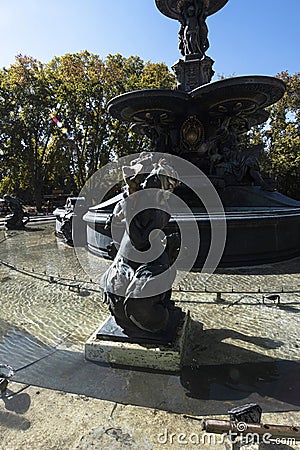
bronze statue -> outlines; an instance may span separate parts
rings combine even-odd
[[[249,130],[250,126],[246,118],[239,116],[227,117],[222,123],[216,134],[207,140],[201,147],[202,153],[206,152],[210,162],[210,176],[216,170],[222,173],[226,185],[231,184],[254,184],[267,191],[274,191],[274,188],[265,181],[262,176],[259,161],[259,155],[263,150],[263,145],[253,145],[247,148],[242,145],[240,137],[241,133]]]
[[[109,222],[111,226],[121,221],[125,221],[125,231],[113,263],[102,277],[101,285],[104,295],[104,300],[109,306],[110,311],[118,325],[128,334],[135,332],[145,332],[153,334],[163,332],[168,328],[174,314],[179,310],[171,299],[171,286],[175,277],[174,271],[170,270],[171,262],[170,255],[175,250],[169,248],[162,236],[160,231],[166,227],[171,216],[168,210],[168,197],[177,184],[175,171],[162,159],[154,163],[152,154],[141,154],[139,158],[133,161],[130,166],[123,167],[123,176],[126,183],[126,192],[123,199],[117,204]],[[173,247],[175,241],[172,239]]]
[[[74,244],[73,239],[73,219],[75,215],[82,218],[86,211],[85,204],[85,197],[68,197],[66,202],[65,209],[64,213],[60,216],[61,224],[61,232],[64,238],[65,243],[71,246],[75,245]],[[77,239],[77,244],[79,244],[78,237]],[[75,212],[75,204],[76,206],[76,215]]]
[[[184,2],[180,11],[180,16],[181,27],[179,31],[179,50],[183,56],[199,54],[202,58],[209,47],[208,34],[208,28],[206,24],[207,12],[205,0],[189,0],[188,2]]]
[[[180,22],[181,26],[179,32],[179,50],[183,56],[196,55],[201,59],[209,47],[208,34],[208,28],[206,24],[207,17],[215,13],[225,6],[228,0],[155,0],[157,8],[165,15]]]
[[[214,61],[205,54],[209,47],[208,32],[208,28],[206,23],[207,17],[217,12],[227,4],[228,0],[155,0],[157,8],[166,16],[179,21],[180,25],[178,36],[178,47],[180,52],[184,58],[178,60],[172,67],[176,75],[177,83],[177,89],[182,91],[189,92],[201,86],[210,82],[214,74],[213,67]]]
[[[5,217],[5,227],[8,229],[24,229],[29,219],[28,213],[24,212],[23,207],[23,202],[19,199],[10,195],[5,194],[3,198],[6,204],[10,210],[12,214]]]

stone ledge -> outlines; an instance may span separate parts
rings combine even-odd
[[[183,356],[186,339],[189,331],[190,321],[190,315],[188,311],[184,318],[182,324],[179,328],[175,342],[172,346],[165,346],[154,344],[145,344],[110,341],[101,339],[97,339],[96,335],[99,330],[95,331],[85,344],[85,358],[90,361],[106,363],[127,367],[133,367],[150,369],[162,371],[169,371],[176,372],[180,370]],[[103,325],[107,322],[106,320]]]

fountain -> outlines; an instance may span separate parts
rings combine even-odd
[[[72,224],[74,215],[74,209],[76,204],[76,213],[79,214],[79,219],[81,220],[86,211],[85,204],[85,197],[68,197],[64,207],[59,207],[54,210],[53,214],[56,220],[56,226],[55,235],[58,237],[63,239],[66,244],[73,246]],[[82,238],[84,245],[86,244],[85,233],[83,233]],[[77,242],[78,245],[78,239]]]
[[[300,254],[300,203],[276,191],[273,181],[261,174],[259,159],[263,146],[243,146],[241,137],[255,125],[265,123],[268,118],[267,107],[278,101],[285,94],[285,84],[277,78],[257,75],[235,77],[212,82],[214,61],[206,55],[209,45],[206,18],[219,11],[227,4],[228,0],[155,0],[157,7],[161,13],[180,22],[179,37],[179,47],[182,57],[173,66],[177,81],[176,89],[152,89],[129,92],[112,99],[108,106],[109,113],[115,118],[132,124],[132,131],[150,137],[152,151],[175,155],[190,162],[204,173],[216,189],[224,207],[227,224],[227,240],[220,266],[254,265],[284,260]],[[107,218],[120,198],[116,197],[93,208],[83,217],[87,224],[87,239],[89,250],[108,258],[113,239],[105,228]],[[194,268],[201,268],[209,250],[211,235],[209,215],[201,202],[183,182],[174,192],[190,206],[192,216],[190,220],[197,220],[202,242]],[[189,220],[186,216],[176,218],[177,222]],[[169,228],[174,227],[174,217],[170,220]],[[196,177],[193,185],[200,184]]]

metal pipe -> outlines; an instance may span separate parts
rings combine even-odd
[[[211,433],[222,434],[231,432],[240,435],[255,434],[261,436],[268,434],[272,436],[270,439],[277,438],[292,438],[300,440],[300,427],[296,426],[278,425],[265,424],[261,423],[257,424],[253,423],[235,422],[222,420],[210,419],[204,419],[202,422],[202,430]]]

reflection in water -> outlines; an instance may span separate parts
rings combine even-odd
[[[300,394],[299,390],[300,370],[300,364],[292,361],[276,361],[272,362],[214,365],[202,366],[196,368],[184,367],[181,374],[181,383],[187,390],[187,396],[194,398],[206,400],[221,400],[226,401],[243,399],[248,397],[252,393],[256,393],[263,397],[269,397],[296,406],[300,406]]]

